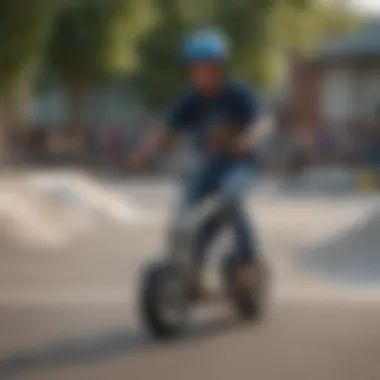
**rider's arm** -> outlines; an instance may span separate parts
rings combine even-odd
[[[253,92],[247,89],[242,89],[236,94],[233,109],[233,118],[232,122],[237,133],[234,142],[234,149],[238,152],[244,153],[253,148],[256,137],[256,129],[260,114],[260,107],[258,99]]]
[[[255,128],[259,119],[260,113],[260,108],[259,101],[255,94],[248,89],[244,88],[236,94],[234,112],[233,119],[234,117],[233,123],[237,129],[239,136],[244,139],[245,138],[252,142],[253,142]]]

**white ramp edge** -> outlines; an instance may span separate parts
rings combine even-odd
[[[91,227],[91,219],[79,214],[75,209],[70,209],[54,202],[39,192],[34,190],[26,183],[24,178],[14,177],[2,178],[0,182],[0,243],[4,249],[10,249],[14,248],[31,250],[36,249],[40,250],[57,248],[71,241],[72,239],[89,231]]]
[[[374,208],[365,218],[352,224],[349,228],[316,244],[310,248],[298,258],[297,263],[299,268],[308,273],[333,282],[343,284],[353,289],[380,289],[380,212],[378,208]]]
[[[92,178],[89,174],[68,172],[66,173],[39,173],[30,175],[28,180],[31,186],[42,192],[58,195],[66,197],[65,202],[67,206],[72,205],[79,211],[105,216],[117,222],[126,223],[137,223],[147,219],[141,210],[139,210],[126,198]]]
[[[65,229],[62,225],[55,225],[48,219],[46,214],[37,204],[21,194],[14,193],[12,194],[1,194],[0,199],[1,241],[7,245],[16,246],[20,248],[45,248],[54,247],[62,244],[70,238],[71,234],[69,229]]]

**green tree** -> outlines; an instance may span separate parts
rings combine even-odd
[[[41,59],[55,14],[59,11],[61,0],[1,0],[0,5],[0,100],[2,127],[14,128],[23,126],[25,121],[27,105],[36,69]]]
[[[272,14],[278,5],[278,1],[274,0],[250,1],[241,1],[231,2],[227,0],[217,0],[215,8],[215,22],[226,33],[230,40],[232,48],[232,65],[236,72],[242,74],[256,86],[262,90],[273,80],[274,60],[275,47],[270,39],[272,24]],[[287,7],[290,6],[288,1]]]
[[[61,14],[56,25],[51,41],[49,52],[48,61],[58,74],[67,91],[67,98],[70,110],[68,126],[73,129],[80,129],[82,125],[82,116],[84,100],[88,86],[103,77],[128,71],[134,66],[134,45],[140,30],[146,22],[146,14],[141,12],[144,8],[144,0],[139,0],[140,7],[137,0],[76,0],[70,2]]]
[[[278,7],[274,15],[274,37],[278,46],[285,46],[291,48],[300,54],[304,54],[308,55],[313,54],[320,45],[331,39],[342,35],[354,30],[361,25],[363,21],[361,16],[351,11],[348,7],[344,7],[341,0],[332,0],[328,2],[312,2],[309,6],[302,9],[287,8],[283,6]]]
[[[135,85],[135,89],[147,106],[156,109],[160,109],[168,104],[168,102],[177,91],[181,88],[184,83],[184,67],[181,58],[181,43],[190,26],[189,22],[186,18],[180,2],[176,0],[154,0],[152,4],[155,20],[154,24],[145,34],[140,40],[137,52],[139,59],[137,68],[132,81]]]

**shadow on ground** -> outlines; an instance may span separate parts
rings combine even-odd
[[[297,255],[296,264],[304,273],[308,273],[321,279],[340,283],[351,288],[380,288],[380,211],[374,210],[373,214],[368,216],[365,220],[357,221],[352,227],[337,235]]]
[[[4,359],[0,360],[0,378],[2,379],[6,376],[15,375],[27,372],[44,370],[68,366],[89,364],[101,361],[115,356],[128,354],[142,350],[157,350],[167,348],[172,345],[185,344],[191,343],[195,340],[211,338],[223,331],[223,333],[240,328],[244,328],[244,325],[231,318],[221,318],[212,320],[202,323],[191,329],[180,339],[172,340],[169,342],[158,342],[148,335],[136,329],[127,328],[113,329],[113,330],[94,337],[85,337],[59,341],[43,347],[37,347],[32,350],[14,352]]]

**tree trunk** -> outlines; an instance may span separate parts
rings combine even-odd
[[[68,115],[66,133],[68,140],[69,149],[72,153],[79,154],[83,151],[84,135],[84,113],[86,90],[86,85],[84,81],[78,80],[71,80],[67,82],[67,93]]]
[[[10,88],[3,92],[0,102],[0,161],[3,163],[10,163],[10,161],[18,161],[22,155],[24,144],[27,140],[26,132],[28,131],[27,127],[28,115],[27,101],[29,98],[29,93],[26,88],[17,83],[13,83]]]

